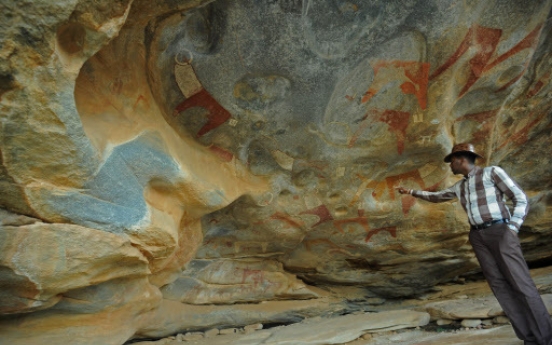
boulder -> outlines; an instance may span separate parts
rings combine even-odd
[[[214,328],[221,329],[222,334],[232,334],[237,333],[235,327],[243,327],[257,323],[268,324],[280,324],[297,323],[307,318],[311,318],[320,315],[327,315],[343,313],[347,307],[346,303],[336,299],[328,298],[319,298],[310,300],[268,301],[258,303],[227,305],[194,305],[166,299],[162,300],[157,309],[152,310],[144,315],[136,333],[135,338],[162,338],[178,333],[185,333],[191,331],[208,330]]]
[[[38,221],[31,224],[16,226],[5,225],[0,228],[0,285],[0,295],[0,314],[25,313],[52,307],[61,301],[66,293],[122,278],[137,277],[146,278],[150,273],[147,260],[141,252],[133,246],[128,238],[98,230],[89,229],[81,226],[68,224],[49,224]]]
[[[490,295],[488,297],[456,300],[449,300],[434,302],[425,305],[425,309],[435,320],[440,318],[452,320],[467,319],[480,319],[491,318],[504,315],[503,310],[494,296]],[[552,294],[547,294],[541,296],[550,314],[552,314]]]
[[[284,271],[282,263],[272,260],[261,260],[252,258],[239,260],[195,260],[189,263],[188,267],[177,280],[161,288],[164,298],[190,304],[229,304],[249,302],[258,302],[277,299],[307,299],[320,297],[327,293],[308,286],[294,276]]]
[[[426,325],[429,321],[429,317],[427,313],[404,310],[370,313],[309,319],[297,324],[256,331],[251,333],[220,336],[201,340],[194,340],[193,345],[236,345],[240,344],[257,345],[263,344],[278,345],[307,345],[340,344],[352,341],[370,332],[385,332],[398,329],[413,328]],[[137,344],[166,344],[174,345],[178,342],[165,339],[155,342],[141,342]]]

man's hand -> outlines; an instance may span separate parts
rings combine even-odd
[[[396,188],[400,194],[411,194],[411,190],[403,188],[403,187],[400,186]]]

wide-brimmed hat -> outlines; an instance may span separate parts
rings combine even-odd
[[[460,153],[468,153],[472,154],[477,158],[483,159],[483,157],[477,153],[475,151],[474,146],[470,143],[460,143],[453,146],[451,153],[447,155],[444,159],[445,162],[448,163],[451,161],[451,157],[455,154]]]

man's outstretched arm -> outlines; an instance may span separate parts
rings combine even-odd
[[[453,187],[448,188],[441,191],[435,192],[422,191],[420,190],[407,189],[401,186],[396,188],[400,194],[410,194],[415,197],[424,200],[431,202],[437,203],[452,200],[458,198],[454,191]]]

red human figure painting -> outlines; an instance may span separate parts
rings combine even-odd
[[[224,108],[204,89],[188,98],[178,105],[175,109],[174,113],[177,114],[193,107],[202,107],[208,111],[208,122],[197,132],[196,136],[200,137],[221,125],[231,118],[231,114]]]

